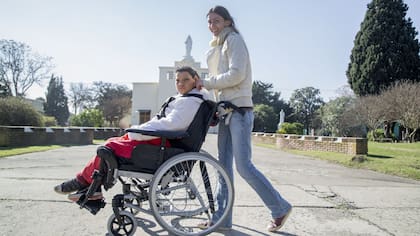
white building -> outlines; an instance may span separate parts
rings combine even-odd
[[[159,66],[159,82],[143,82],[133,83],[132,111],[131,122],[132,125],[136,125],[141,124],[151,119],[159,110],[161,106],[167,98],[176,94],[175,83],[175,72],[177,68],[184,66],[189,66],[197,71],[201,78],[207,77],[208,73],[208,68],[201,68],[200,63],[195,61],[191,55],[192,41],[190,35],[185,42],[186,49],[186,53],[184,57],[181,61],[175,61],[173,66]]]
[[[41,113],[44,113],[44,101],[43,101],[39,99],[31,99],[25,98],[25,102],[26,101],[37,111]]]

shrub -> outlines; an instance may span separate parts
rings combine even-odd
[[[0,98],[0,125],[17,126],[44,126],[42,115],[32,107],[29,103],[25,101],[21,98],[11,97],[5,98]]]
[[[55,117],[51,116],[43,116],[43,118],[45,126],[49,127],[56,126],[57,126],[57,121]]]
[[[374,141],[374,139],[383,138],[385,137],[384,133],[384,129],[378,128],[379,129],[372,130],[368,133],[367,137],[369,141]]]
[[[103,126],[104,122],[104,119],[103,114],[100,110],[96,109],[88,109],[77,115],[72,116],[70,119],[70,124],[73,126],[94,127],[99,127]]]
[[[303,135],[303,131],[304,127],[303,124],[295,122],[293,123],[284,122],[281,126],[280,130],[277,131],[277,133],[284,134],[292,134]]]

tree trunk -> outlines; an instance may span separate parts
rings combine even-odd
[[[415,137],[417,130],[417,128],[415,128],[409,135],[409,139],[410,143],[416,142],[415,141]]]

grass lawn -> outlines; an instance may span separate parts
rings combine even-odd
[[[0,158],[3,157],[16,155],[28,153],[45,151],[60,148],[64,146],[58,145],[48,145],[46,146],[40,146],[20,147],[15,147],[11,148],[9,147],[0,147]]]
[[[285,151],[296,154],[314,157],[325,160],[341,164],[349,167],[358,168],[363,168],[385,173],[413,179],[420,180],[420,142],[414,143],[384,143],[368,142],[368,155],[365,155],[365,161],[359,163],[359,162],[352,161],[353,156],[344,154],[331,152],[311,151],[289,150],[285,150]],[[258,144],[259,146],[274,147],[273,145],[262,145]]]
[[[45,151],[64,147],[73,146],[71,145],[47,145],[43,146],[38,146],[18,147],[0,147],[0,158],[3,157],[17,155],[28,153]],[[96,140],[97,139],[93,140],[93,145],[99,145],[105,143],[105,140]]]

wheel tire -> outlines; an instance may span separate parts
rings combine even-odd
[[[108,226],[108,232],[110,235],[117,236],[132,236],[134,235],[137,228],[137,221],[133,214],[129,212],[125,211],[122,211],[119,213],[122,218],[123,223],[124,224],[120,225],[115,214],[112,214],[109,218],[107,228]]]
[[[234,199],[234,192],[233,185],[224,168],[220,165],[218,161],[208,154],[203,152],[197,153],[183,153],[172,157],[159,167],[155,173],[149,191],[149,203],[152,213],[156,220],[164,229],[173,234],[187,236],[192,235],[197,236],[206,235],[216,230],[227,216],[230,209],[232,208]],[[200,204],[196,204],[200,199],[207,200],[207,195],[202,183],[203,176],[197,171],[201,170],[200,164],[202,161],[207,167],[208,174],[208,179],[212,181],[212,191],[216,190],[216,184],[219,175],[225,180],[228,191],[228,196],[227,200],[224,204],[224,212],[219,220],[210,227],[206,229],[199,229],[198,224],[209,219],[205,217],[205,213],[192,213],[192,215],[181,215],[176,219],[171,217],[178,212],[183,213],[183,209],[190,210],[190,212],[198,212],[189,208],[189,206],[200,206]],[[191,194],[190,189],[181,187],[182,181],[178,187],[177,182],[171,182],[166,176],[167,172],[171,177],[171,171],[178,168],[185,171],[187,180],[193,182],[193,186],[201,188],[199,192],[194,193],[194,198]],[[172,194],[175,200],[180,200],[179,196],[186,196],[179,202],[183,203],[189,201],[194,203],[179,207],[169,199]],[[166,207],[158,203],[161,199],[170,204]],[[168,190],[162,187],[162,183],[168,186]],[[217,194],[213,191],[213,195],[214,201]],[[177,178],[176,172],[172,172],[174,177]],[[181,195],[177,194],[176,191],[182,191]],[[216,200],[214,203],[217,204]]]

